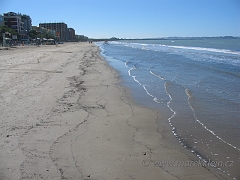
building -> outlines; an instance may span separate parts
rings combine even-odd
[[[24,28],[24,30],[28,32],[32,30],[32,21],[30,17],[30,16],[23,14],[22,16],[22,20]]]
[[[76,41],[75,34],[75,30],[72,28],[68,28],[68,41]]]
[[[46,29],[54,30],[56,33],[56,35],[59,39],[59,41],[68,41],[68,31],[67,24],[66,24],[62,22],[58,23],[41,23],[40,22],[39,27],[47,28]]]
[[[3,25],[8,27],[14,30],[15,31],[20,34],[22,39],[28,39],[28,34],[29,32],[32,28],[32,21],[29,15],[23,15],[19,13],[11,12],[7,12],[9,13],[4,13],[3,16],[0,16],[0,25]]]
[[[5,26],[4,22],[4,18],[1,14],[0,16],[0,26]]]
[[[49,34],[55,37],[54,38],[56,37],[56,31],[55,30],[51,30],[43,27],[32,26],[32,30],[36,30],[34,31],[39,32],[43,34]]]
[[[12,29],[18,33],[21,34],[22,31],[24,31],[24,28],[22,20],[21,14],[17,13],[19,14],[12,12],[7,12],[9,13],[4,13],[3,15],[4,21],[4,25]]]

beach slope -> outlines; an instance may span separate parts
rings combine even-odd
[[[98,47],[92,44],[84,43],[67,43],[57,46],[26,47],[10,48],[6,50],[0,50],[0,131],[1,138],[0,145],[0,179],[9,180],[16,179],[49,179],[53,180],[66,179],[90,179],[94,180],[133,179],[168,179],[172,180],[179,179],[227,179],[227,177],[219,171],[210,167],[203,167],[195,162],[199,160],[187,150],[181,146],[173,135],[168,124],[157,110],[145,108],[136,104],[130,99],[130,91],[119,85],[120,81],[119,74],[110,67],[100,55]]]

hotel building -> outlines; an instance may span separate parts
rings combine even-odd
[[[39,27],[47,28],[45,29],[55,30],[56,32],[56,36],[58,36],[60,42],[61,41],[68,41],[68,31],[67,24],[66,24],[62,22],[58,23],[41,23],[40,22]]]

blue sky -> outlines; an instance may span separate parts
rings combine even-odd
[[[149,38],[158,37],[181,36],[225,36],[229,35],[234,36],[240,36],[240,0],[67,0],[16,0],[12,1],[6,0],[0,0],[0,14],[11,11],[29,15],[32,19],[32,24],[37,25],[41,22],[65,22],[70,27],[74,28],[79,35],[85,35],[91,38],[108,38],[112,37],[125,38]]]

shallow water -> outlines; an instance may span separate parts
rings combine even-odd
[[[240,164],[240,141],[238,140],[240,127],[240,56],[240,39],[220,39],[180,40],[163,40],[123,41],[111,42],[107,44],[103,43],[97,43],[102,50],[102,54],[111,65],[120,72],[124,85],[130,88],[137,102],[147,106],[161,109],[164,107],[169,113],[168,121],[174,134],[181,144],[189,149],[201,159],[207,159],[222,161],[234,161],[235,167],[217,167],[234,178],[240,176],[236,171],[236,166]]]

